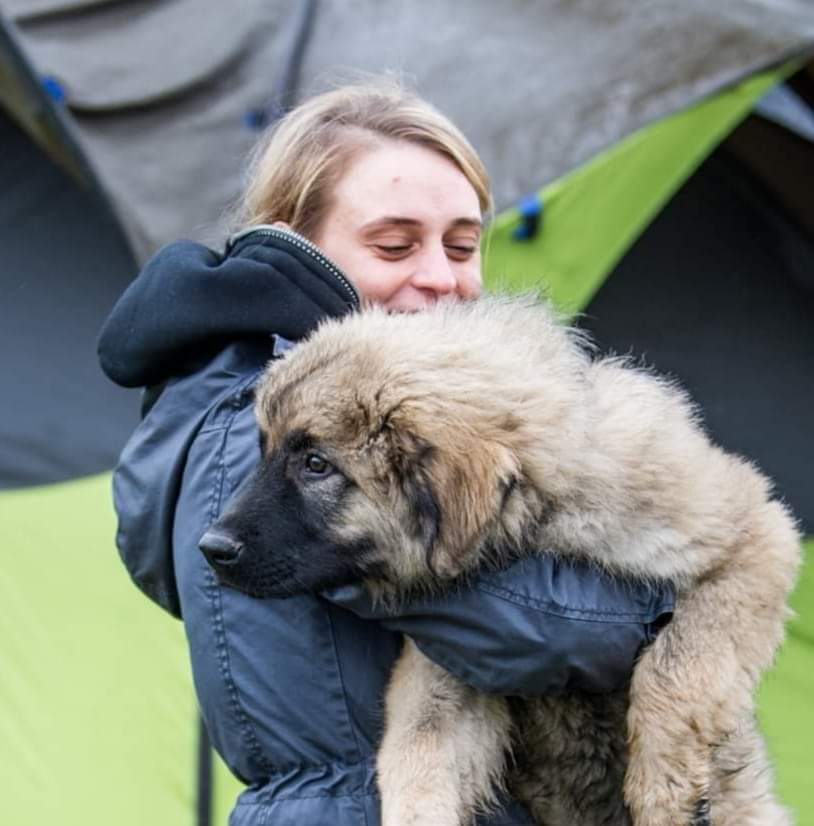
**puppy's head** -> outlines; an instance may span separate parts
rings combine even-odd
[[[532,532],[573,484],[572,456],[578,455],[584,426],[583,375],[587,356],[566,330],[533,297],[443,305],[423,313],[399,316],[373,310],[328,323],[268,371],[258,390],[256,412],[264,442],[263,461],[224,514],[201,541],[202,548],[224,582],[259,596],[286,596],[362,579],[397,591],[449,579],[479,567],[495,549],[521,548],[533,540]]]
[[[477,567],[517,486],[520,467],[510,441],[517,427],[503,400],[495,406],[493,385],[467,371],[461,345],[443,347],[441,341],[415,350],[415,320],[369,313],[324,326],[312,338],[269,369],[259,388],[256,411],[264,442],[263,461],[200,545],[224,582],[257,596],[285,596],[358,580],[375,581],[399,590],[450,578]]]

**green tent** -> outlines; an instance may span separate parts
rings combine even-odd
[[[108,386],[95,370],[93,342],[102,318],[145,254],[176,234],[215,239],[218,216],[234,193],[240,158],[256,134],[241,121],[268,118],[269,81],[303,68],[303,87],[346,47],[355,65],[373,69],[389,62],[374,50],[386,30],[372,2],[358,2],[353,20],[335,3],[321,4],[305,62],[296,57],[313,22],[306,14],[287,25],[278,3],[252,3],[241,22],[202,0],[158,4],[18,0],[0,3],[5,18],[0,45],[0,266],[4,289],[0,309],[6,389],[0,415],[0,530],[3,539],[0,758],[4,821],[26,826],[54,819],[67,826],[115,820],[123,826],[224,823],[239,785],[211,755],[199,726],[182,628],[133,589],[115,553],[108,471],[137,416],[138,398]],[[537,11],[521,1],[507,3],[506,19],[480,39],[460,41],[480,49],[476,80],[449,58],[460,24],[440,20],[446,3],[433,3],[434,25],[397,13],[398,65],[415,71],[420,89],[457,117],[487,158],[497,180],[499,212],[484,245],[490,285],[513,289],[543,286],[608,348],[634,352],[679,377],[702,403],[715,439],[755,458],[773,476],[810,536],[814,533],[810,375],[814,357],[814,218],[809,205],[814,153],[809,129],[814,75],[802,62],[814,52],[814,15],[805,2],[722,2],[718,13],[699,3],[653,3],[648,14],[621,0],[597,15],[584,4],[540,3]],[[809,748],[814,724],[814,573],[805,566],[787,642],[761,693],[761,716],[777,767],[780,793],[802,825],[814,823],[813,759]],[[188,48],[156,78],[138,70],[144,54],[162,52],[166,28],[208,9],[200,39],[227,27],[217,49]],[[470,24],[484,28],[493,15],[491,4],[474,3]],[[585,45],[625,36],[609,56]],[[275,58],[266,74],[267,47],[250,33],[265,30]],[[636,89],[637,75],[653,81],[651,89]],[[110,69],[119,51],[125,72]],[[211,170],[203,193],[200,170]],[[495,107],[484,117],[482,99]]]

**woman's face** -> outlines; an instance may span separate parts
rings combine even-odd
[[[481,287],[480,255],[481,215],[477,194],[465,176],[452,161],[432,150],[415,144],[394,141],[385,143],[358,155],[336,185],[331,205],[313,241],[351,278],[364,299],[393,311],[419,311],[444,297],[474,298],[479,295]]]

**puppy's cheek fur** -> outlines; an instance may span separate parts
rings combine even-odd
[[[349,499],[340,524],[333,533],[333,538],[338,546],[364,549],[359,558],[360,578],[384,580],[405,589],[427,583],[431,578],[426,562],[425,546],[420,537],[405,531],[405,525],[409,524],[409,506],[404,498],[398,497],[390,502],[391,507],[384,512],[380,505],[360,495]]]

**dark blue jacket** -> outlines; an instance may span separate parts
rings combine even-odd
[[[109,376],[124,386],[147,386],[144,418],[124,451],[114,477],[115,504],[119,516],[118,547],[134,580],[149,596],[185,622],[199,703],[214,745],[235,774],[249,784],[230,820],[231,826],[379,826],[373,759],[381,732],[383,688],[406,633],[433,659],[483,691],[511,694],[551,693],[575,687],[600,693],[624,686],[638,651],[673,607],[670,590],[612,581],[593,570],[570,566],[545,555],[490,575],[442,600],[426,600],[406,605],[396,617],[377,614],[359,587],[345,587],[326,594],[279,600],[256,600],[221,586],[198,549],[198,541],[261,456],[253,413],[253,387],[274,353],[274,333],[296,341],[308,333],[320,318],[352,311],[359,303],[353,288],[315,248],[287,233],[258,230],[241,239],[224,256],[191,242],[178,242],[159,252],[118,302],[100,338],[100,360]],[[531,822],[512,802],[485,822],[490,826]]]

